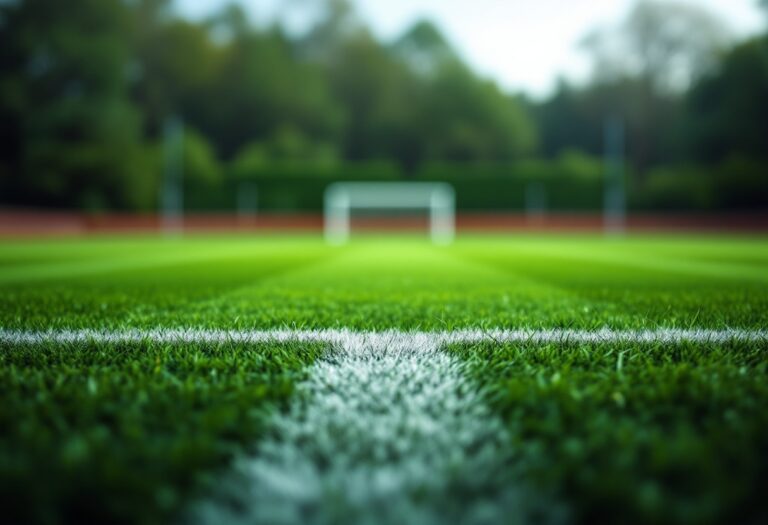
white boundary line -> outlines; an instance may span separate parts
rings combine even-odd
[[[71,329],[35,331],[0,329],[0,343],[17,344],[129,343],[153,342],[167,344],[299,342],[323,342],[343,347],[367,342],[379,345],[388,341],[407,339],[411,348],[456,343],[479,343],[483,342],[555,344],[578,343],[617,343],[672,344],[689,342],[714,344],[733,342],[768,342],[768,329],[682,329],[668,328],[633,330],[598,329],[594,330],[562,329],[517,329],[513,330],[495,329],[461,329],[454,331],[406,331],[396,330],[374,331],[357,331],[346,329],[295,330],[287,329],[259,330],[227,330],[186,328],[150,328],[117,330]]]
[[[299,384],[286,413],[275,412],[266,438],[256,446],[257,454],[237,460],[228,474],[217,480],[217,493],[188,507],[183,522],[204,525],[223,523],[280,525],[323,524],[399,525],[406,522],[483,524],[538,521],[561,521],[568,511],[532,490],[518,470],[505,424],[487,407],[482,387],[467,378],[465,361],[439,350],[449,343],[630,343],[649,344],[753,342],[768,342],[768,330],[694,330],[672,329],[642,330],[458,330],[453,332],[318,330],[220,330],[155,328],[147,330],[59,330],[37,331],[0,330],[0,344],[45,344],[126,343],[199,344],[289,342],[321,342],[331,348],[309,368],[306,381]]]
[[[378,525],[461,523],[471,524],[528,523],[531,515],[558,515],[552,504],[523,485],[512,457],[510,438],[501,420],[487,407],[482,389],[465,375],[466,362],[439,350],[439,341],[426,334],[332,334],[339,344],[310,367],[307,380],[299,384],[287,413],[275,413],[267,439],[258,444],[256,455],[238,460],[230,474],[217,481],[219,495],[188,508],[188,522],[204,525],[228,524],[315,525],[361,524]]]

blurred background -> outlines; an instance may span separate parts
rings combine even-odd
[[[0,0],[0,214],[7,228],[30,224],[50,211],[80,217],[119,216],[131,224],[152,227],[162,212],[221,219],[221,224],[311,225],[320,224],[324,190],[332,181],[446,181],[455,187],[460,226],[469,217],[485,217],[486,225],[534,224],[559,215],[599,216],[607,208],[630,217],[690,217],[688,224],[717,224],[724,217],[748,226],[768,227],[768,0],[689,0],[587,1],[543,0],[534,7],[523,1],[258,0],[238,2],[207,0]],[[302,218],[269,223],[269,217]]]

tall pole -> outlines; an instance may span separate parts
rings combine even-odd
[[[162,228],[168,234],[179,234],[183,227],[183,121],[177,116],[172,116],[166,120],[164,127],[164,165],[161,198]]]
[[[246,181],[239,184],[237,192],[237,213],[239,222],[243,225],[253,225],[255,221],[257,211],[258,193],[256,183]]]
[[[623,119],[614,116],[606,119],[604,127],[605,182],[604,187],[604,227],[606,234],[622,234],[625,228],[626,210],[625,177],[624,171],[625,161],[625,131]]]
[[[525,189],[525,210],[526,220],[529,225],[535,225],[539,226],[543,223],[546,214],[547,200],[547,196],[546,189],[541,182],[529,182]]]

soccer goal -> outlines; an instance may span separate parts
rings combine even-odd
[[[324,197],[324,224],[326,241],[333,244],[342,244],[348,241],[351,231],[351,215],[354,210],[403,210],[426,209],[429,214],[429,230],[432,241],[438,244],[448,244],[453,240],[455,232],[455,193],[453,187],[446,183],[412,182],[340,182],[328,185]]]

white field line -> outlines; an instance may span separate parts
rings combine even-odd
[[[421,347],[425,344],[440,346],[455,343],[479,343],[483,342],[556,344],[577,343],[654,343],[671,344],[689,342],[695,343],[768,342],[768,330],[758,329],[680,329],[670,328],[627,330],[600,329],[594,330],[562,329],[518,329],[514,330],[494,329],[461,329],[453,331],[405,331],[395,330],[373,331],[357,331],[346,329],[295,330],[287,329],[259,330],[227,330],[186,328],[152,328],[145,329],[105,330],[83,329],[42,330],[38,331],[0,329],[0,343],[13,344],[40,344],[49,343],[60,344],[83,343],[130,343],[151,342],[167,344],[295,342],[324,342],[339,347],[355,346],[355,342],[365,341],[379,345],[391,340],[408,340],[410,347]]]
[[[558,518],[542,497],[525,490],[515,475],[508,448],[510,440],[500,420],[486,407],[481,390],[465,377],[461,360],[439,350],[438,342],[430,334],[351,334],[344,332],[329,332],[320,340],[335,339],[332,350],[310,368],[308,379],[300,384],[288,412],[273,416],[270,437],[260,444],[255,456],[238,460],[232,473],[219,482],[219,496],[191,506],[185,519],[198,524],[353,524],[528,523],[533,516]]]
[[[528,330],[460,330],[452,332],[317,330],[247,330],[153,329],[116,331],[78,330],[22,331],[0,330],[1,344],[56,344],[156,342],[181,345],[194,343],[325,342],[331,349],[310,367],[307,380],[299,385],[287,412],[274,414],[268,436],[257,446],[256,455],[239,459],[230,473],[218,481],[216,494],[191,506],[183,520],[201,524],[360,524],[383,525],[407,523],[430,524],[447,523],[486,524],[560,521],[566,515],[544,495],[532,492],[516,472],[515,453],[503,424],[487,406],[480,386],[467,379],[461,359],[439,350],[446,344],[487,342],[534,343],[722,343],[734,341],[768,342],[768,330],[686,330],[668,329],[632,331]]]

